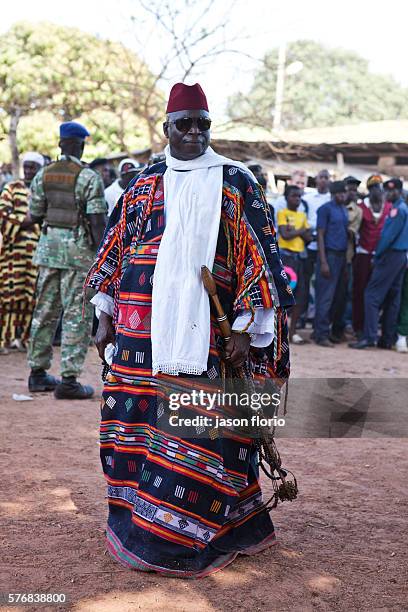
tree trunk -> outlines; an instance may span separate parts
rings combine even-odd
[[[17,141],[17,131],[19,122],[21,115],[21,111],[19,107],[17,107],[12,109],[10,114],[9,133],[9,144],[11,153],[12,169],[12,173],[14,178],[19,178],[20,170],[19,157],[19,153]]]
[[[119,115],[119,131],[118,136],[120,148],[121,152],[128,152],[128,149],[126,145],[125,138],[125,120],[123,114],[123,110]]]

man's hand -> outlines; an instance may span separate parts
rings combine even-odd
[[[105,214],[88,214],[87,217],[90,223],[90,228],[92,241],[95,248],[98,248],[102,240],[107,222]]]
[[[323,262],[325,263],[321,263],[321,269],[320,267],[321,274],[324,278],[329,279],[330,277],[330,270],[329,266],[327,262]]]
[[[313,240],[312,233],[310,228],[303,228],[301,236],[305,242],[306,243],[308,243],[312,241]]]
[[[105,349],[109,343],[115,344],[115,333],[112,321],[112,317],[105,313],[101,312],[99,320],[99,324],[95,338],[95,344],[97,348],[99,355],[103,361],[105,360],[104,353],[105,353]]]
[[[227,343],[225,349],[225,354],[224,358],[227,363],[228,364],[235,368],[241,367],[247,359],[249,351],[251,339],[248,333],[238,333],[233,331],[230,339]]]

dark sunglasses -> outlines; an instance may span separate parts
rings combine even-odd
[[[211,125],[211,119],[204,117],[193,118],[191,117],[183,117],[185,118],[180,118],[170,122],[174,124],[179,132],[187,133],[192,127],[194,122],[196,124],[200,132],[204,132],[210,129]]]

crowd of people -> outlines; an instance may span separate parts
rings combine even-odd
[[[270,201],[276,227],[281,256],[296,296],[296,306],[291,310],[290,339],[293,344],[303,344],[308,341],[298,332],[310,321],[314,327],[310,336],[318,345],[329,348],[346,341],[351,348],[360,349],[375,347],[407,352],[408,320],[408,273],[407,269],[408,229],[408,210],[402,182],[398,177],[385,181],[378,173],[367,177],[365,186],[356,177],[348,176],[341,180],[332,181],[328,170],[322,169],[315,178],[315,188],[307,188],[308,177],[305,171],[297,169],[286,183],[284,194]],[[267,177],[261,166],[255,164],[252,169],[267,191]],[[382,329],[378,338],[379,322]]]
[[[254,555],[275,543],[275,532],[269,509],[281,500],[296,498],[297,486],[281,463],[271,432],[257,429],[254,438],[245,430],[193,424],[189,436],[179,429],[170,429],[166,404],[168,389],[188,391],[220,380],[220,385],[244,383],[250,391],[257,388],[279,391],[290,375],[289,344],[306,342],[299,330],[312,318],[314,342],[325,348],[342,341],[351,320],[356,334],[353,348],[376,346],[380,312],[382,331],[378,346],[406,351],[408,212],[400,180],[371,176],[367,182],[368,194],[361,194],[358,179],[333,180],[325,169],[316,176],[316,189],[308,190],[306,172],[296,172],[287,182],[284,194],[268,204],[266,177],[261,167],[246,165],[218,154],[209,146],[211,122],[206,96],[200,85],[177,84],[171,89],[162,130],[169,145],[145,168],[131,158],[121,160],[118,177],[104,158],[88,164],[81,163],[88,132],[79,122],[60,124],[60,158],[51,164],[35,151],[23,155],[23,179],[6,182],[0,197],[0,226],[2,241],[0,260],[1,351],[27,350],[30,392],[54,392],[55,399],[86,400],[95,394],[91,385],[79,383],[91,337],[94,307],[99,315],[94,343],[105,366],[101,410],[100,443],[101,461],[108,488],[109,515],[106,534],[109,553],[124,566],[141,571],[154,571],[169,576],[200,578],[224,568],[240,554]],[[48,374],[57,327],[61,328],[61,379]],[[262,498],[260,465],[273,484],[275,502]],[[179,414],[202,416],[209,408],[182,403]],[[213,272],[208,285],[203,280],[203,268]],[[208,293],[217,308],[212,310]]]
[[[268,197],[282,260],[296,297],[296,305],[290,309],[289,340],[295,344],[305,344],[312,340],[324,348],[348,341],[350,348],[363,349],[372,346],[408,353],[408,277],[406,255],[408,246],[407,209],[402,183],[398,178],[386,181],[378,174],[369,175],[364,186],[356,177],[348,176],[340,181],[333,181],[328,170],[323,169],[314,177],[308,177],[305,170],[295,170],[286,182],[283,195],[271,194],[268,189],[268,176],[259,164],[249,166]],[[35,193],[43,170],[52,163],[50,157],[29,151],[22,157],[23,179],[12,180],[10,164],[3,164],[1,170],[0,221],[0,355],[6,355],[13,350],[27,351],[31,327],[32,335],[46,336],[44,342],[48,347],[56,327],[59,344],[61,331],[61,311],[65,312],[67,321],[75,317],[67,314],[68,304],[62,302],[66,294],[65,288],[52,316],[46,309],[32,321],[36,299],[41,301],[42,270],[53,247],[41,246],[37,249],[40,238],[47,241],[46,223],[34,223],[28,205],[38,199]],[[147,166],[132,158],[122,158],[116,170],[108,159],[96,158],[88,164],[81,164],[99,184],[99,214],[106,213],[108,218],[127,185]],[[44,372],[49,366],[51,351],[49,347],[40,360],[29,358],[33,371]],[[97,242],[84,235],[83,240],[90,243],[82,268],[83,274],[91,264]],[[82,369],[78,366],[62,372],[74,379]],[[156,163],[164,159],[164,154],[155,154],[149,163]],[[69,256],[59,269],[70,268]],[[312,326],[312,334],[302,334],[302,330]],[[78,294],[83,277],[74,290]],[[314,183],[313,188],[307,186],[311,178]],[[94,319],[93,336],[97,326]],[[41,260],[41,252],[48,255]],[[75,361],[82,363],[82,357]]]
[[[88,164],[80,163],[88,131],[74,122],[61,126],[60,135],[61,156],[56,163],[37,152],[27,152],[22,157],[23,179],[12,180],[9,165],[2,165],[3,182],[0,199],[0,355],[7,355],[14,350],[27,352],[30,367],[29,390],[33,392],[53,390],[57,398],[85,399],[94,395],[91,385],[81,385],[77,379],[82,370],[91,335],[94,308],[89,304],[82,305],[82,292],[85,280],[106,226],[106,219],[128,184],[146,166],[134,159],[126,158],[121,161],[116,172],[106,159],[98,158]],[[52,346],[61,345],[61,380],[47,374],[52,358]],[[94,318],[93,335],[97,323]]]

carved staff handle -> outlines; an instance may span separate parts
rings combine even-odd
[[[204,286],[208,293],[214,305],[216,313],[216,318],[225,344],[231,337],[232,332],[230,324],[225,313],[218,297],[216,284],[210,270],[205,266],[201,266],[201,276]]]

